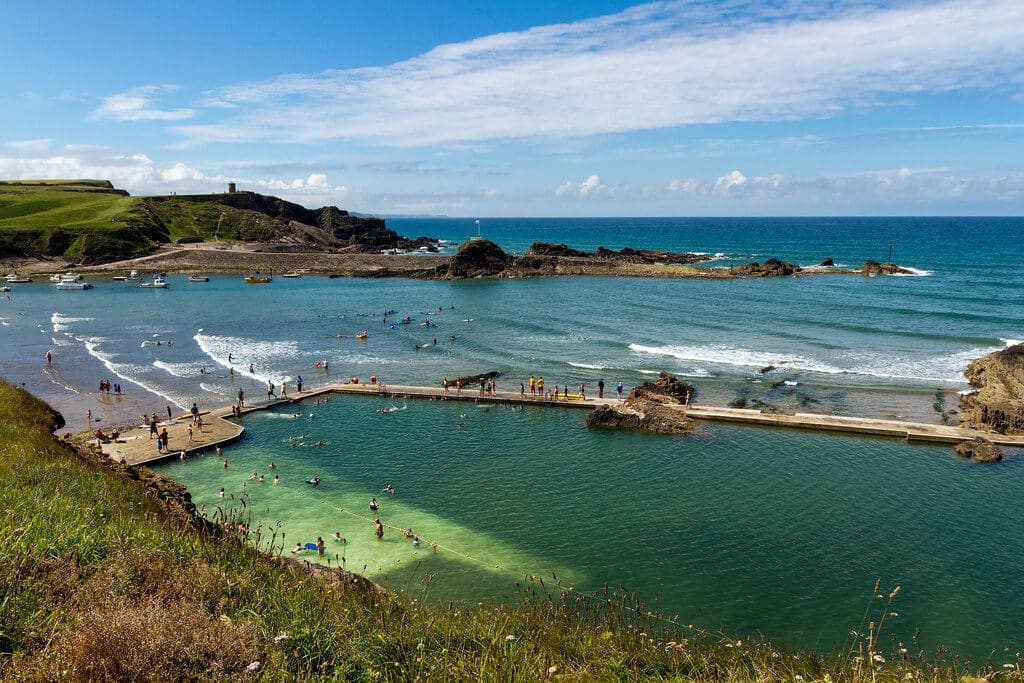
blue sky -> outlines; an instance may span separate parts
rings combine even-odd
[[[5,101],[0,110],[0,178],[106,178],[135,195],[219,191],[227,181],[314,207],[327,204],[378,214],[445,214],[454,216],[837,215],[1024,214],[1024,3],[1019,0],[764,2],[535,2],[243,3],[239,2],[43,3],[5,2],[0,34]]]

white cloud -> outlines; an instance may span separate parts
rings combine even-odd
[[[595,175],[583,183],[565,182],[557,187],[554,194],[559,199],[584,199],[600,197],[614,197],[624,203],[639,201],[697,207],[735,214],[755,206],[774,208],[774,213],[795,213],[791,207],[860,206],[861,213],[867,208],[900,206],[900,213],[905,213],[908,207],[916,207],[919,213],[934,213],[933,206],[947,206],[949,202],[993,202],[997,203],[1024,202],[1024,173],[1008,173],[976,177],[960,176],[945,169],[913,169],[905,168],[845,175],[797,178],[778,174],[748,177],[738,169],[713,179],[674,179],[666,183],[652,185],[630,184],[604,184]],[[601,187],[597,193],[583,189],[592,186]]]
[[[193,118],[195,114],[194,110],[182,108],[168,110],[155,108],[151,106],[160,94],[175,90],[175,86],[149,85],[132,89],[123,93],[112,95],[105,98],[102,105],[92,113],[92,119],[110,119],[122,121],[142,121],[146,120],[169,121],[178,121]]]
[[[420,56],[388,66],[282,76],[271,80],[238,84],[207,93],[205,103],[228,117],[215,124],[177,126],[175,130],[192,143],[255,141],[310,143],[332,140],[355,140],[391,146],[462,145],[491,140],[574,137],[728,121],[767,121],[829,116],[845,110],[898,102],[908,93],[941,92],[971,88],[1008,88],[1007,98],[1020,89],[1024,67],[1024,4],[1018,0],[957,0],[904,2],[882,6],[856,0],[828,3],[692,2],[684,1],[645,4],[614,15],[484,37],[462,43],[439,46]]]
[[[66,145],[58,155],[49,153],[5,155],[0,150],[0,177],[10,179],[48,179],[93,178],[110,180],[116,187],[128,190],[132,195],[204,193],[224,191],[229,181],[237,182],[239,188],[275,195],[311,207],[344,203],[350,196],[347,186],[330,184],[326,173],[312,172],[303,177],[288,179],[260,176],[258,162],[252,169],[238,163],[230,175],[221,172],[205,170],[181,161],[155,162],[146,154],[126,153],[106,147],[86,145]]]
[[[40,153],[47,152],[50,148],[52,139],[46,138],[41,139],[23,140],[13,140],[4,142],[3,146],[18,152],[29,153]]]

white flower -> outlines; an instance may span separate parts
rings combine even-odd
[[[508,634],[505,638],[506,641],[513,641],[517,640],[517,636],[512,634]]]
[[[258,661],[252,661],[246,668],[250,671],[255,671],[259,669],[260,667],[260,662]]]

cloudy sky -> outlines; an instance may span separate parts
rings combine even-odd
[[[507,5],[456,0],[374,3],[79,3],[6,2],[0,27],[4,104],[0,109],[0,178],[105,178],[136,195],[222,190],[227,181],[312,206],[330,204],[377,214],[445,214],[455,216],[603,216],[1024,214],[1024,4],[1021,0],[873,2],[859,0],[672,2],[633,4],[608,0],[561,2],[521,0]]]

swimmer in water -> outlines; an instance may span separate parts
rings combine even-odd
[[[372,498],[369,504],[369,509],[374,511],[378,510],[379,505],[375,497],[373,498]]]
[[[390,495],[394,495],[395,494],[395,490],[391,484],[387,484],[382,490],[382,494],[383,493]]]

